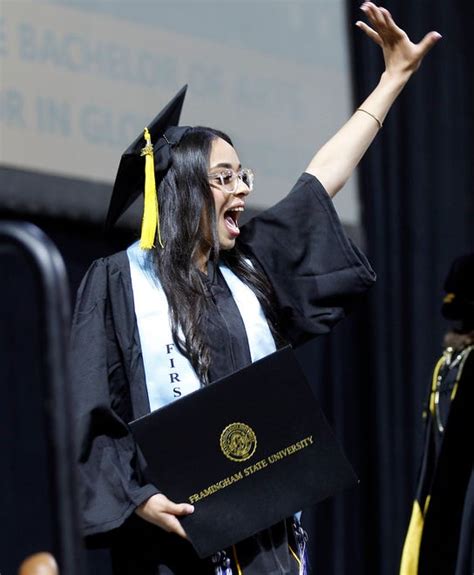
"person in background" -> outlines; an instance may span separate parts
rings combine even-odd
[[[443,352],[434,369],[427,405],[423,413],[425,425],[425,439],[415,501],[402,555],[400,575],[424,575],[433,574],[472,575],[474,571],[474,419],[471,414],[474,404],[474,253],[454,259],[445,282],[445,295],[441,313],[445,318],[452,321],[452,326],[444,337]]]

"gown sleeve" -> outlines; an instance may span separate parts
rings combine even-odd
[[[108,531],[118,527],[131,515],[136,507],[159,490],[142,480],[141,461],[134,441],[126,424],[133,418],[130,385],[130,378],[143,377],[138,336],[132,310],[123,285],[123,274],[117,269],[111,271],[109,260],[97,260],[91,267],[84,278],[78,292],[71,334],[71,370],[73,394],[73,407],[76,418],[76,432],[78,440],[79,468],[84,535],[91,535]]]
[[[284,336],[293,344],[302,343],[314,336],[326,332],[348,313],[357,297],[366,291],[375,281],[375,275],[366,258],[345,234],[332,202],[321,183],[311,174],[303,173],[288,196],[274,206],[251,220],[242,227],[239,245],[261,266],[273,287],[279,309],[280,328]]]

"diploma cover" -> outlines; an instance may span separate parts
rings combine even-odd
[[[286,347],[208,386],[175,401],[131,423],[131,430],[147,462],[147,479],[175,503],[187,502],[195,506],[194,514],[179,519],[198,555],[203,558],[244,539],[357,482],[353,469],[346,459],[313,394],[291,347]]]

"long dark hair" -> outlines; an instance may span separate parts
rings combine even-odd
[[[152,262],[168,300],[173,339],[180,351],[188,358],[203,385],[207,384],[210,361],[210,351],[206,341],[204,320],[209,301],[201,274],[196,265],[197,255],[204,249],[210,251],[210,260],[217,264],[219,257],[252,289],[261,304],[275,338],[279,341],[276,323],[273,290],[265,275],[256,267],[251,265],[237,248],[220,252],[213,195],[208,179],[209,159],[213,140],[220,138],[232,145],[230,138],[220,131],[203,127],[196,127],[190,129],[172,150],[172,164],[158,189],[161,233],[165,247],[157,246],[152,253]]]

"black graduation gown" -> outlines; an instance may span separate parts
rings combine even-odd
[[[425,422],[425,441],[418,478],[414,508],[404,546],[400,575],[472,575],[474,571],[474,452],[472,441],[474,434],[474,421],[472,417],[472,407],[474,403],[474,345],[456,352],[452,356],[463,355],[463,362],[440,368],[438,362],[433,376],[435,381],[440,381],[439,412],[434,408],[434,390],[431,385],[427,408],[424,412]],[[451,399],[454,385],[458,385],[455,396]],[[439,422],[445,428],[440,432]]]
[[[440,438],[434,417],[430,414],[427,420],[425,451],[423,455],[425,474],[419,478],[423,481],[430,499],[424,519],[424,525],[420,544],[418,574],[423,575],[439,574],[470,575],[474,572],[474,511],[473,507],[474,471],[474,420],[472,416],[472,410],[474,403],[474,348],[466,350],[467,356],[461,373],[458,380],[456,395],[453,400],[447,399],[449,413],[443,434]]]
[[[141,575],[203,573],[214,573],[209,561],[199,561],[188,543],[138,518],[133,512],[136,507],[159,490],[145,481],[142,472],[144,466],[126,423],[149,412],[149,407],[137,324],[135,317],[129,266],[126,251],[94,262],[85,277],[78,292],[72,332],[72,356],[74,403],[77,416],[84,535],[107,534],[116,558],[115,573]],[[286,198],[242,227],[238,243],[258,266],[263,269],[275,290],[281,334],[294,345],[327,331],[346,314],[356,298],[374,282],[374,275],[366,259],[345,235],[329,197],[316,178],[304,173]],[[221,275],[207,283],[214,303],[207,321],[211,351],[211,381],[226,375],[251,362],[246,336],[237,307]],[[275,574],[298,573],[297,564],[288,549],[287,523],[283,522],[236,547],[243,573]]]

